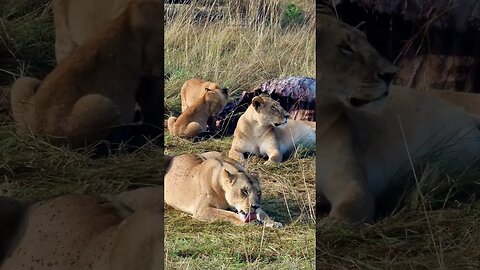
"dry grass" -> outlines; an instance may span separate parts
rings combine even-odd
[[[252,19],[242,20],[239,15],[230,17],[214,23],[192,21],[197,11],[194,6],[176,7],[166,7],[179,9],[178,15],[169,23],[165,24],[165,64],[166,72],[172,76],[165,84],[166,112],[176,114],[180,113],[180,102],[177,95],[184,81],[194,77],[199,77],[207,80],[219,82],[230,89],[233,96],[244,90],[249,90],[255,83],[271,79],[289,76],[315,76],[315,32],[313,15],[313,1],[301,1],[305,7],[304,13],[311,9],[310,18],[299,24],[293,23],[289,26],[282,22],[284,14],[285,2],[277,2],[272,0],[273,10],[269,20],[256,22]],[[249,9],[256,11],[261,1],[250,1],[254,6]],[[208,11],[213,12],[218,9],[213,6],[206,6]],[[256,17],[251,14],[246,14],[247,18]]]
[[[180,114],[179,90],[185,80],[196,77],[218,82],[229,88],[234,97],[244,90],[249,90],[255,83],[275,78],[290,76],[315,76],[315,56],[314,21],[307,16],[313,17],[313,1],[295,1],[303,10],[303,18],[289,24],[284,19],[286,2],[264,1],[270,5],[267,14],[257,11],[262,10],[262,1],[250,1],[244,13],[237,13],[242,2],[228,5],[216,5],[219,1],[210,1],[208,5],[166,6],[170,10],[175,9],[176,16],[165,25],[165,67],[171,78],[165,84],[166,116]],[[251,158],[247,164],[247,169],[258,171],[261,176],[263,196],[262,208],[274,219],[286,225],[285,229],[273,230],[254,225],[234,226],[224,222],[205,223],[194,220],[189,216],[167,207],[165,215],[165,255],[166,269],[315,269],[315,243],[315,189],[314,185],[315,161],[312,155],[302,155],[281,164],[265,165],[263,160]],[[227,154],[231,143],[231,137],[194,143],[167,135],[165,139],[166,154],[202,153],[208,151],[219,151]],[[217,17],[222,16],[221,20],[210,22],[192,20],[202,10]],[[258,14],[266,15],[259,19]]]

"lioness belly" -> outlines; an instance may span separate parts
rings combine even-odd
[[[356,146],[359,153],[363,153],[361,157],[366,170],[369,184],[376,195],[382,192],[386,185],[397,177],[402,177],[404,173],[411,169],[410,158],[415,163],[431,160],[431,156],[435,153],[435,162],[444,162],[451,166],[459,167],[466,166],[474,159],[480,156],[480,131],[476,126],[474,120],[461,108],[434,97],[412,90],[401,89],[402,91],[392,91],[392,95],[384,111],[375,114],[366,112],[351,115],[352,122],[358,135]]]

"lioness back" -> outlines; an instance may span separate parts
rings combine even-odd
[[[181,98],[182,112],[186,110],[186,109],[194,104],[196,100],[200,98],[206,91],[221,91],[220,84],[216,83],[194,78],[186,81],[183,85],[181,89]]]
[[[195,202],[190,201],[198,196],[198,193],[201,188],[193,176],[198,172],[198,167],[205,159],[198,155],[182,155],[173,157],[167,169],[164,179],[164,189],[165,203],[177,209],[188,213],[193,214],[195,210]]]

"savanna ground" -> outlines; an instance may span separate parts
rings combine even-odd
[[[314,1],[279,2],[271,1],[251,1],[243,6],[247,1],[230,1],[231,5],[211,1],[207,5],[166,5],[165,44],[165,68],[170,77],[165,84],[166,110],[165,118],[171,115],[179,116],[180,111],[180,88],[186,80],[196,77],[217,82],[229,88],[231,97],[238,97],[242,91],[249,90],[257,83],[272,79],[294,76],[315,76],[315,48]],[[302,154],[282,164],[264,165],[264,160],[252,157],[246,165],[248,169],[258,171],[261,175],[263,197],[262,208],[272,217],[286,226],[282,229],[271,229],[256,225],[237,226],[224,222],[207,223],[194,220],[188,215],[167,207],[165,211],[165,261],[167,269],[315,269],[315,179],[315,156]],[[165,141],[165,153],[171,155],[217,151],[228,154],[232,139],[231,135],[195,143],[173,137],[166,132]],[[208,16],[215,18],[223,17],[217,21],[206,22]],[[262,11],[262,2],[267,3],[270,9]]]

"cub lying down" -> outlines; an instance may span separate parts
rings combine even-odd
[[[253,99],[251,104],[243,115],[239,119],[234,134],[232,145],[228,156],[240,162],[245,162],[244,154],[249,153],[255,155],[264,155],[268,156],[268,163],[273,162],[282,162],[283,158],[295,150],[296,147],[301,146],[309,148],[313,148],[315,144],[315,122],[292,120],[288,119],[289,115],[281,106],[278,102],[267,96],[258,96]]]
[[[42,82],[32,78],[23,77],[17,80],[12,88],[11,99],[13,117],[20,130],[48,136],[52,140],[69,143],[74,146],[82,146],[107,138],[114,127],[130,123],[134,120],[135,101],[139,94],[137,90],[144,74],[150,74],[153,68],[163,61],[163,38],[162,19],[159,15],[163,3],[156,1],[139,0],[131,2],[120,16],[108,23],[82,45],[70,53]]]
[[[118,200],[99,196],[77,195],[65,195],[29,205],[24,205],[6,198],[0,197],[0,252],[0,270],[9,270],[33,269],[42,270],[81,270],[85,269],[100,270],[124,270],[139,269],[152,270],[163,269],[163,212],[146,209],[139,209],[135,211]],[[144,193],[134,195],[136,191],[130,191],[129,198],[137,198]],[[157,194],[162,194],[160,189]]]
[[[208,90],[191,106],[186,109],[178,118],[173,116],[169,118],[167,123],[169,132],[174,135],[182,138],[189,139],[196,137],[201,133],[207,131],[209,119],[216,116],[220,112],[221,112],[227,103],[228,95],[227,91],[212,91]]]
[[[368,42],[363,33],[328,15],[318,15],[317,20],[317,53],[321,56],[317,70],[322,75],[316,107],[318,116],[322,119],[317,136],[317,194],[323,195],[331,203],[330,219],[354,223],[373,220],[375,212],[375,198],[380,195],[392,180],[402,184],[406,178],[396,178],[411,169],[409,165],[411,159],[414,163],[430,161],[433,153],[436,162],[444,162],[459,169],[469,166],[473,160],[480,157],[480,133],[478,122],[462,108],[432,95],[426,92],[390,85],[395,72],[395,67],[378,53]]]
[[[165,203],[181,211],[192,214],[194,218],[207,221],[222,220],[229,221],[237,225],[243,225],[252,220],[256,220],[268,227],[282,228],[282,223],[275,222],[260,208],[261,198],[260,184],[256,176],[247,172],[241,165],[217,152],[209,152],[201,155],[187,154],[174,157],[168,166],[164,180],[164,189]]]

